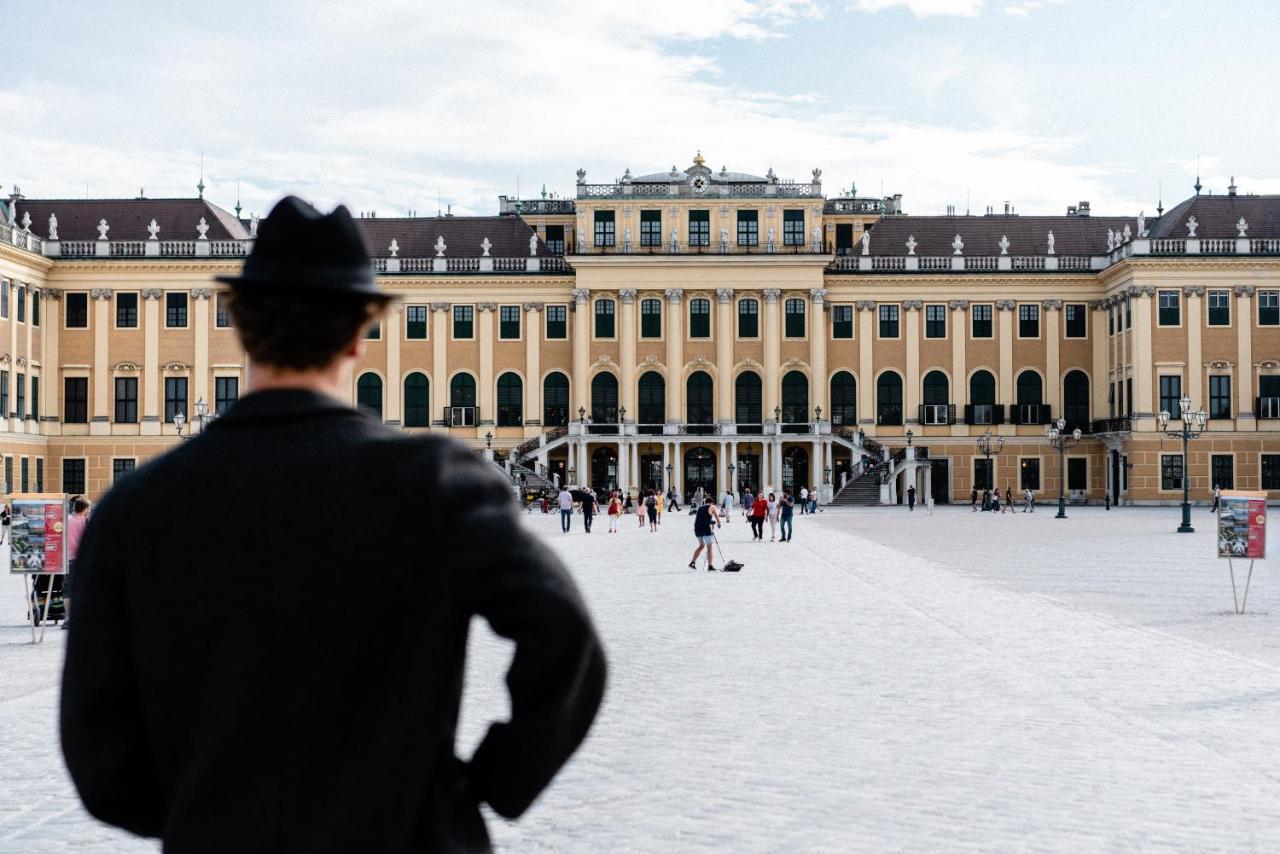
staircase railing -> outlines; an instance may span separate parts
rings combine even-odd
[[[511,463],[521,463],[533,455],[540,448],[566,435],[568,431],[567,426],[557,426],[540,435],[527,440],[518,445],[511,451],[510,457]]]

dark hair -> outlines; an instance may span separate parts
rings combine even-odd
[[[281,293],[247,287],[233,290],[230,310],[244,348],[256,363],[300,370],[323,367],[331,363],[344,348],[383,311],[391,298],[344,294],[310,294],[303,300],[295,293]]]
[[[82,513],[90,507],[90,504],[87,500],[80,496],[75,496],[71,501],[72,511],[77,514]]]

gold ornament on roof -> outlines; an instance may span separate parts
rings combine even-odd
[[[695,165],[700,167],[705,165],[705,158],[701,155],[700,148],[695,155],[693,162]]]

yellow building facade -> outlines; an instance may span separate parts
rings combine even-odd
[[[904,214],[901,198],[825,197],[818,169],[804,182],[713,169],[699,156],[690,166],[593,185],[579,169],[574,199],[500,199],[497,217],[361,218],[381,282],[398,301],[370,339],[350,399],[397,429],[448,433],[491,455],[526,486],[578,482],[601,488],[816,488],[826,501],[897,502],[910,484],[937,502],[961,502],[984,486],[1099,503],[1176,503],[1185,481],[1198,501],[1214,486],[1280,491],[1280,197],[1196,195],[1154,218],[1095,216],[1083,202],[1059,216]],[[14,192],[0,221],[0,445],[7,489],[83,492],[92,497],[232,404],[246,386],[245,363],[214,276],[235,271],[251,247],[257,224],[201,199],[30,200]],[[1160,430],[1162,409],[1177,422],[1182,397],[1209,416],[1183,467],[1182,444]],[[1045,433],[1058,420],[1082,437],[1060,457]]]

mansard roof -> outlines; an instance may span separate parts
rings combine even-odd
[[[207,238],[211,240],[244,240],[249,236],[243,224],[233,214],[202,198],[136,198],[132,199],[18,199],[17,215],[20,220],[24,213],[30,214],[32,232],[47,240],[50,214],[56,215],[59,240],[69,241],[98,240],[98,223],[105,218],[109,228],[107,236],[112,240],[145,240],[149,238],[148,226],[153,218],[159,227],[158,238],[162,240],[194,240],[199,236],[197,225],[202,217],[208,226]]]
[[[1190,197],[1166,212],[1150,228],[1151,238],[1185,238],[1189,236],[1188,222],[1193,216],[1197,223],[1196,236],[1200,238],[1234,238],[1238,236],[1237,224],[1242,217],[1247,225],[1247,236],[1254,238],[1280,238],[1280,195],[1229,195],[1198,195]]]
[[[390,257],[389,246],[394,238],[398,248],[398,257],[434,258],[436,238],[443,238],[446,248],[444,254],[446,258],[483,257],[482,243],[486,238],[490,241],[490,257],[529,257],[529,238],[536,232],[518,216],[442,216],[403,218],[363,218],[356,221],[364,235],[374,257]],[[539,237],[538,256],[550,255],[544,242]]]
[[[983,216],[918,216],[886,217],[875,224],[870,237],[870,255],[907,255],[906,241],[912,236],[916,242],[915,253],[918,257],[952,255],[954,237],[959,234],[964,245],[962,252],[967,255],[999,255],[1001,237],[1008,237],[1008,254],[1022,256],[1047,254],[1049,230],[1054,233],[1055,243],[1054,252],[1058,255],[1101,255],[1107,253],[1107,230],[1122,231],[1126,224],[1135,232],[1137,227],[1136,217],[991,215]],[[854,253],[861,251],[855,242]]]

